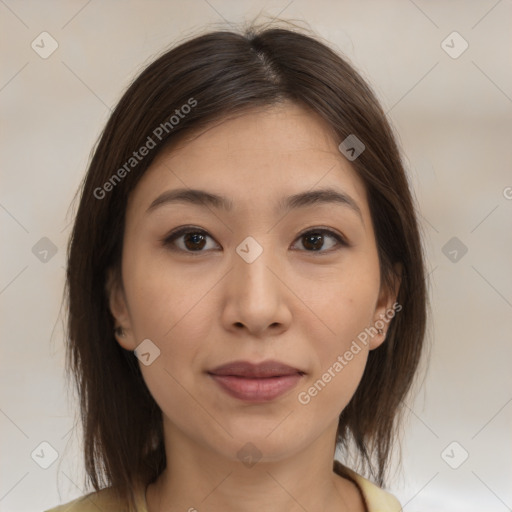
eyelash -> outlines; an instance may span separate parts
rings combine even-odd
[[[196,256],[209,251],[200,250],[198,251],[192,251],[175,247],[173,242],[182,236],[188,234],[198,234],[213,238],[204,230],[200,228],[186,227],[182,227],[174,230],[161,240],[162,245],[171,249],[172,250],[182,252]],[[343,236],[329,229],[320,227],[318,228],[309,228],[298,235],[296,241],[310,234],[318,234],[327,235],[335,239],[337,243],[337,245],[327,250],[320,250],[316,251],[312,250],[305,250],[305,252],[312,253],[316,255],[329,254],[344,247],[350,246]]]

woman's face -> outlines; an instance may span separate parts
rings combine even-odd
[[[323,435],[335,433],[339,415],[353,395],[361,379],[369,351],[383,342],[385,335],[375,334],[374,324],[388,314],[396,296],[381,289],[378,256],[365,188],[321,119],[294,104],[285,104],[265,110],[257,110],[216,125],[168,152],[160,154],[131,194],[127,209],[122,262],[123,287],[111,286],[111,310],[127,334],[117,340],[125,348],[136,352],[146,384],[163,413],[166,432],[188,440],[232,460],[242,457],[247,442],[266,460],[277,460],[299,452]],[[253,363],[276,361],[290,368],[270,364],[267,374],[258,373],[253,366],[233,365],[222,372],[219,367],[238,361]],[[196,201],[191,189],[224,199]],[[188,233],[170,233],[185,227]],[[176,191],[189,192],[176,199]],[[314,192],[331,190],[323,195]]]

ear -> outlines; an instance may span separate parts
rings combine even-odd
[[[394,265],[394,273],[391,285],[387,285],[381,282],[381,286],[373,320],[373,327],[375,334],[371,337],[370,344],[370,350],[377,348],[385,341],[390,322],[397,312],[401,310],[403,306],[396,302],[402,278],[402,266],[399,262]]]
[[[115,327],[121,327],[124,335],[121,335],[116,332],[114,334],[119,344],[127,350],[135,350],[136,346],[133,334],[129,312],[127,306],[126,296],[122,285],[120,273],[111,267],[107,271],[107,276],[105,288],[109,304],[110,311],[115,320]]]

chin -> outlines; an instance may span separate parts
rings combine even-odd
[[[298,425],[284,424],[293,417],[293,412],[286,420],[287,411],[277,422],[274,418],[270,420],[245,420],[236,424],[231,423],[228,429],[234,438],[227,438],[223,444],[225,451],[224,455],[231,460],[238,460],[245,455],[257,457],[263,462],[273,462],[285,459],[307,447],[319,435],[312,432],[305,431],[301,428],[289,428]],[[216,445],[216,449],[220,450],[220,445]]]

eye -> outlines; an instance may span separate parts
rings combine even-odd
[[[216,248],[208,247],[207,239],[214,240],[206,231],[199,228],[187,227],[183,227],[175,230],[165,237],[162,241],[163,245],[173,250],[181,251],[191,253],[199,253]],[[329,229],[323,228],[316,228],[303,232],[296,240],[303,240],[303,246],[307,252],[316,252],[320,253],[331,252],[340,247],[349,245],[346,241],[343,236]],[[325,250],[325,241],[331,239],[331,242]],[[218,244],[214,244],[218,248]]]
[[[323,253],[327,252],[331,252],[338,249],[342,246],[348,246],[348,244],[344,238],[338,233],[328,229],[322,228],[315,228],[302,233],[297,240],[303,240],[302,246],[306,248],[306,252],[319,252]],[[330,238],[335,243],[330,243],[328,248],[325,250],[325,240]]]
[[[199,228],[183,227],[171,232],[162,242],[164,246],[168,246],[173,250],[180,250],[186,252],[206,252],[201,249],[211,249],[211,247],[207,247],[207,239],[213,239],[207,232]]]

